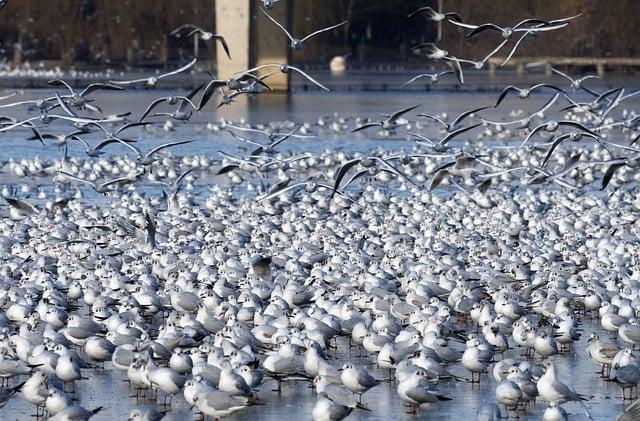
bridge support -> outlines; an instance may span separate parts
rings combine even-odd
[[[289,63],[290,54],[288,44],[288,40],[279,28],[258,10],[258,2],[251,0],[215,0],[216,26],[216,33],[224,36],[228,42],[232,59],[228,58],[219,43],[216,46],[217,77],[223,79],[231,76],[235,73],[264,64],[275,63]],[[282,0],[268,13],[286,27],[290,27],[292,0]],[[274,90],[289,90],[289,75],[282,73],[276,68],[269,68],[261,71],[260,75],[275,72],[269,79],[268,83]]]

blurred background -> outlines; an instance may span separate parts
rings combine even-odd
[[[409,67],[416,67],[425,60],[408,52],[410,47],[421,42],[436,41],[453,54],[468,58],[476,58],[472,52],[490,51],[500,34],[484,34],[471,41],[465,39],[463,29],[444,23],[441,28],[419,15],[407,20],[407,13],[423,5],[458,12],[466,22],[481,23],[490,21],[503,25],[512,24],[522,18],[531,17],[550,19],[570,16],[582,11],[583,16],[562,30],[545,34],[545,42],[530,42],[522,47],[518,54],[524,56],[638,57],[637,27],[640,23],[640,0],[618,0],[606,2],[598,0],[494,0],[488,1],[460,0],[283,0],[277,7],[286,7],[289,14],[288,23],[294,34],[305,34],[348,18],[349,24],[332,32],[320,36],[291,58],[292,62],[304,65],[327,65],[332,56],[348,54],[350,67],[355,68],[387,63]],[[191,23],[215,32],[215,0],[55,0],[47,2],[40,0],[12,0],[3,11],[0,22],[0,59],[6,64],[18,66],[26,62],[65,68],[89,69],[104,66],[155,66],[184,61],[193,55],[193,40],[177,40],[168,35],[171,30],[184,23]],[[209,43],[201,45],[200,58],[215,64],[215,45]],[[254,7],[252,19],[262,18]]]

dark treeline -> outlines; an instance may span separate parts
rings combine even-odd
[[[192,23],[213,31],[215,22],[215,0],[32,0],[13,0],[0,14],[0,54],[10,60],[14,55],[15,45],[19,43],[25,60],[56,60],[67,66],[73,63],[103,64],[127,62],[135,64],[164,62],[181,59],[190,53],[192,46],[189,42],[181,45],[167,36],[170,30],[183,23]],[[613,56],[628,57],[637,55],[636,28],[640,23],[640,0],[614,0],[606,2],[598,0],[444,0],[444,11],[458,11],[466,21],[473,23],[493,22],[502,25],[510,25],[525,17],[551,19],[569,16],[582,11],[583,16],[564,29],[543,35],[524,44],[518,54],[530,56],[552,55],[569,56]],[[349,53],[365,61],[398,61],[419,59],[408,53],[409,47],[421,42],[437,40],[437,24],[427,21],[422,17],[406,18],[408,13],[418,7],[427,5],[437,8],[437,0],[292,0],[294,33],[308,33],[320,27],[345,19],[351,20],[344,28],[318,38],[295,56],[297,61],[325,61],[333,55]],[[465,39],[463,29],[444,23],[440,43],[444,48],[461,57],[478,58],[500,40],[497,33],[485,33],[471,41]],[[202,58],[213,58],[212,46],[201,49]]]

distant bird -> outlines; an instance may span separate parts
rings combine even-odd
[[[403,115],[421,106],[419,105],[415,105],[395,112],[389,115],[382,115],[387,118],[379,121],[369,122],[361,125],[353,130],[351,132],[356,132],[364,130],[369,128],[376,127],[381,127],[383,130],[394,131],[398,128],[398,119]]]
[[[139,164],[146,165],[152,164],[156,159],[152,156],[164,149],[180,145],[191,143],[196,140],[184,140],[180,141],[166,143],[156,147],[149,151],[150,152],[145,153],[138,148],[134,146],[130,143],[120,141],[124,146],[132,150],[136,155],[136,160]]]
[[[348,19],[342,22],[316,31],[308,35],[301,39],[295,38],[286,30],[287,29],[271,16],[269,14],[266,10],[260,7],[261,12],[266,16],[277,26],[282,30],[289,39],[291,48],[295,51],[302,50],[306,41],[322,33],[335,29],[348,23]]]
[[[90,104],[91,100],[87,97],[92,93],[98,90],[123,90],[123,87],[110,84],[98,83],[89,84],[85,89],[78,93],[66,82],[60,79],[55,79],[48,82],[49,85],[54,86],[61,86],[65,87],[69,90],[70,94],[62,97],[66,100],[74,107],[81,110],[85,108],[97,112],[101,112],[100,108],[94,105]]]
[[[192,31],[185,35],[185,38],[194,35],[196,36],[196,43],[199,40],[208,41],[213,39],[221,44],[225,52],[229,59],[231,59],[230,51],[228,45],[224,36],[220,35],[210,32],[204,30],[204,29],[194,26],[194,28]]]
[[[449,122],[445,121],[441,118],[431,114],[418,114],[418,117],[422,117],[430,119],[435,121],[440,124],[447,133],[451,133],[461,128],[461,122],[474,114],[487,109],[492,108],[491,106],[483,106],[467,110],[461,113],[455,118]]]
[[[440,22],[446,19],[450,21],[453,20],[453,21],[462,22],[460,15],[454,12],[449,12],[441,13],[436,11],[430,7],[425,6],[411,12],[407,17],[410,18],[420,13],[424,13],[429,20],[436,22]]]
[[[161,80],[184,72],[188,70],[194,66],[197,62],[197,58],[194,58],[193,60],[181,67],[173,71],[166,73],[158,75],[151,76],[144,78],[130,80],[120,81],[116,81],[110,80],[109,82],[116,85],[123,86],[131,86],[142,85],[147,89],[156,87],[157,83]]]
[[[570,81],[570,88],[575,91],[576,90],[582,89],[591,94],[595,96],[599,96],[600,95],[588,89],[583,86],[584,81],[591,79],[602,79],[596,75],[586,75],[582,77],[575,79],[565,73],[564,73],[559,70],[552,67],[551,70],[555,73]]]
[[[554,25],[550,25],[548,21],[535,18],[529,18],[521,21],[512,27],[504,27],[491,23],[487,23],[479,25],[473,25],[453,20],[449,21],[454,25],[473,30],[465,36],[471,38],[477,34],[488,30],[497,31],[503,38],[510,39],[516,32],[539,32],[560,29],[568,24],[564,23]],[[530,27],[524,25],[536,24],[541,26]]]
[[[420,79],[424,78],[428,78],[431,85],[437,84],[441,77],[448,74],[454,74],[454,70],[445,71],[436,73],[427,73],[419,74],[403,84],[401,87],[405,87]]]
[[[281,73],[287,74],[293,71],[302,75],[312,83],[322,89],[326,91],[331,91],[323,85],[303,71],[296,67],[286,64],[265,64],[247,70],[243,72],[244,75],[252,73],[265,68],[271,68],[275,67],[279,69]]]
[[[87,180],[76,176],[65,171],[60,170],[59,173],[70,179],[90,186],[98,193],[105,194],[112,191],[109,187],[114,185],[118,185],[131,184],[137,181],[142,174],[142,171],[134,175],[130,175],[114,179],[112,179],[102,183],[98,183]]]
[[[515,86],[511,85],[508,86],[503,89],[498,98],[494,107],[498,107],[510,92],[517,92],[519,98],[523,99],[528,98],[531,93],[535,91],[540,89],[547,88],[554,90],[561,93],[565,93],[564,90],[554,85],[546,83],[541,83],[532,86],[528,88],[519,88]]]
[[[164,102],[170,105],[176,105],[180,101],[182,101],[180,105],[185,104],[191,105],[194,109],[198,109],[193,103],[190,98],[183,96],[178,95],[176,96],[167,96],[158,98],[152,101],[147,108],[138,121],[141,122],[150,114],[152,110],[160,104]]]

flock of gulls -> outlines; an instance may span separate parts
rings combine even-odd
[[[27,112],[28,119],[0,116],[0,133],[62,148],[59,161],[11,160],[2,169],[20,181],[54,185],[52,192],[39,191],[33,204],[10,187],[4,187],[5,215],[0,222],[0,406],[19,398],[31,403],[37,416],[57,420],[87,420],[103,408],[85,408],[75,392],[77,382],[91,383],[94,370],[111,370],[115,382],[124,378],[137,405],[129,420],[158,420],[171,415],[173,397],[181,394],[197,416],[220,418],[252,406],[270,404],[263,397],[305,383],[316,400],[311,416],[315,420],[342,420],[357,410],[368,416],[367,391],[391,383],[409,413],[427,417],[432,406],[452,407],[479,382],[494,382],[494,396],[476,410],[479,421],[541,414],[546,421],[568,419],[566,405],[585,418],[598,403],[557,372],[555,362],[576,354],[592,360],[594,382],[615,382],[628,405],[617,420],[640,420],[637,388],[640,378],[640,238],[638,182],[640,119],[627,101],[638,94],[621,87],[601,92],[588,86],[591,75],[577,79],[554,69],[567,83],[505,87],[493,102],[451,117],[418,105],[372,117],[321,116],[317,122],[252,124],[223,122],[211,126],[238,142],[238,154],[221,153],[219,157],[172,155],[194,139],[174,141],[146,150],[139,146],[136,134],[159,125],[177,130],[214,99],[223,108],[241,95],[255,96],[269,90],[269,70],[293,73],[324,91],[330,89],[297,67],[275,62],[206,83],[185,95],[160,96],[145,108],[106,116],[93,96],[95,92],[161,87],[164,80],[195,69],[198,57],[174,71],[131,80],[110,80],[77,90],[61,79],[50,81],[53,95],[26,101],[11,93],[0,100],[0,113]],[[497,47],[479,60],[456,58],[434,44],[417,45],[413,50],[444,67],[441,71],[414,76],[407,84],[426,80],[432,84],[449,75],[464,83],[464,68],[478,69],[513,40],[505,64],[521,44],[570,25],[580,15],[552,20],[530,18],[507,28],[490,23],[471,25],[456,13],[439,13],[425,6],[408,17],[447,22],[468,31],[467,37],[499,35]],[[297,155],[283,151],[287,144],[362,131],[373,137],[403,136],[416,142],[411,150],[400,153],[377,148],[364,155],[332,150]],[[278,1],[263,0],[262,15],[283,31],[294,52],[345,21],[297,39],[268,12]],[[185,24],[171,35],[219,43],[232,56],[224,36]],[[542,99],[533,113],[516,112],[519,101]],[[594,327],[586,348],[575,346],[587,324]],[[207,177],[223,181],[210,182],[206,198],[193,186]],[[81,144],[87,156],[69,156],[68,144]],[[455,385],[458,396],[442,392],[442,383]]]

